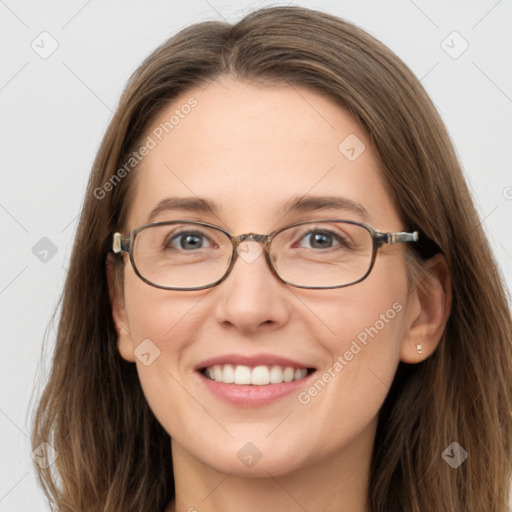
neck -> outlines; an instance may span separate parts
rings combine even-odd
[[[367,498],[371,458],[377,423],[376,417],[359,436],[334,454],[311,455],[311,462],[284,474],[276,475],[269,469],[267,477],[250,478],[238,476],[233,473],[226,474],[206,465],[186,451],[176,441],[172,440],[173,463],[176,495],[166,512],[213,512],[233,510],[242,510],[246,512],[259,512],[263,510],[285,510],[289,512],[300,512],[318,510],[326,512],[369,512]]]

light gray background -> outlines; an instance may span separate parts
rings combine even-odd
[[[41,364],[42,339],[63,284],[76,223],[93,157],[127,79],[144,57],[159,44],[180,29],[195,22],[223,18],[233,23],[255,8],[280,3],[218,0],[159,1],[133,2],[86,0],[36,2],[32,1],[0,0],[0,156],[1,160],[0,217],[1,241],[0,290],[2,336],[0,422],[1,475],[0,480],[0,512],[47,510],[41,492],[37,487],[33,471],[29,441],[29,417],[34,404],[31,394],[37,378],[44,376],[45,366]],[[339,15],[359,25],[393,49],[417,75],[439,109],[455,145],[475,199],[480,216],[498,258],[508,289],[512,286],[512,238],[509,226],[512,212],[512,70],[511,65],[512,33],[512,0],[453,1],[402,0],[382,2],[377,0],[299,1],[293,3]],[[34,254],[32,248],[45,236],[57,247],[57,254]],[[34,45],[40,53],[51,48],[53,38],[58,44],[57,50],[45,60],[30,46]],[[49,329],[51,350],[55,330]],[[466,51],[456,58],[465,45],[469,45]]]

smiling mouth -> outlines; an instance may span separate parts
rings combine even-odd
[[[205,377],[216,382],[227,384],[260,386],[287,383],[300,380],[305,378],[315,371],[315,368],[295,368],[290,366],[274,365],[261,365],[252,367],[244,365],[222,364],[215,364],[215,365],[200,369],[200,373]]]

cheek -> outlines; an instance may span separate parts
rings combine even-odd
[[[352,349],[353,355],[359,354],[358,360],[362,355],[371,356],[370,352],[381,357],[383,352],[391,351],[395,355],[399,350],[402,337],[404,332],[406,303],[408,298],[408,283],[405,262],[402,256],[398,254],[393,257],[378,258],[370,275],[363,281],[347,288],[328,290],[308,298],[308,305],[316,315],[319,334],[323,324],[322,332],[328,333],[318,337],[331,354],[342,354]],[[347,354],[348,359],[352,359],[351,355]],[[359,352],[358,345],[362,348]]]
[[[185,407],[192,411],[196,405],[192,400],[188,403],[188,396],[180,385],[182,353],[187,346],[193,342],[197,326],[202,324],[198,314],[200,310],[198,304],[205,293],[161,290],[148,285],[141,280],[130,269],[125,272],[125,305],[128,318],[130,335],[133,345],[140,382],[149,405],[161,423],[166,425],[166,417],[169,405]]]
[[[361,288],[348,299],[339,304],[337,316],[333,307],[331,311],[334,338],[338,341],[331,344],[331,348],[346,355],[347,360],[355,359],[356,354],[359,360],[363,359],[383,357],[388,352],[393,356],[398,353],[404,325],[405,315],[404,316],[406,294],[402,291],[396,290],[392,288],[371,290],[372,286],[364,286],[361,282]]]
[[[310,304],[328,329],[321,329],[329,334],[315,337],[327,355],[326,365],[319,371],[318,379],[298,397],[299,403],[306,406],[318,420],[317,426],[327,423],[351,424],[354,428],[371,420],[377,413],[387,394],[398,365],[400,349],[406,326],[406,303],[408,295],[408,285],[404,266],[400,266],[400,262],[389,260],[375,266],[369,277],[360,283],[329,295],[318,296],[314,304]]]
[[[351,403],[359,409],[367,409],[369,413],[375,413],[383,400],[392,381],[399,361],[399,355],[405,324],[404,295],[388,293],[372,294],[370,301],[367,295],[353,294],[349,301],[343,303],[341,312],[335,318],[333,310],[332,324],[335,335],[323,341],[324,347],[330,356],[322,378],[329,383],[332,382],[338,398],[342,398],[347,404]]]
[[[405,324],[405,301],[407,297],[407,282],[395,279],[384,279],[376,273],[376,280],[368,280],[334,294],[325,294],[307,303],[316,315],[311,315],[311,321],[305,328],[314,333],[317,352],[323,353],[324,366],[318,369],[317,377],[297,394],[295,412],[287,421],[285,430],[273,434],[274,440],[281,435],[280,443],[292,450],[292,435],[297,435],[296,443],[307,438],[310,459],[319,461],[342,448],[352,445],[362,435],[375,427],[378,413],[387,395],[399,362],[399,352]]]
[[[160,347],[165,341],[167,350],[174,348],[179,351],[180,341],[184,339],[185,330],[187,333],[193,328],[197,315],[197,310],[196,306],[205,292],[184,292],[158,289],[145,283],[134,274],[130,267],[125,274],[125,305],[129,323],[129,327],[134,346],[148,338]],[[169,345],[168,340],[173,340],[173,344]]]

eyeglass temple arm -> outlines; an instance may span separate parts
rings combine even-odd
[[[397,232],[393,233],[389,232],[385,233],[379,232],[377,234],[378,240],[382,243],[386,243],[392,245],[398,243],[402,243],[413,242],[418,241],[419,237],[418,232],[414,231],[415,232]]]
[[[117,254],[121,252],[129,252],[130,238],[129,236],[123,237],[120,232],[116,232],[113,236],[112,251]]]

